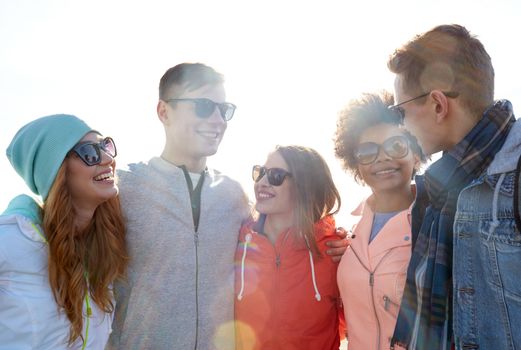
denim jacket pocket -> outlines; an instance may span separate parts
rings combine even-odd
[[[479,231],[481,234],[481,240],[492,241],[514,247],[521,247],[521,235],[516,225],[512,211],[501,213],[497,222],[491,219],[489,220],[481,220],[479,224]],[[508,249],[506,246],[504,249]]]
[[[487,220],[480,223],[481,240],[483,257],[487,257],[489,267],[492,278],[492,282],[495,286],[504,290],[507,297],[511,297],[521,304],[521,281],[518,275],[512,273],[512,271],[521,270],[521,236],[518,230],[512,215],[510,219],[503,218],[499,220],[499,223],[495,228],[492,220]]]

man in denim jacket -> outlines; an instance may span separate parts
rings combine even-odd
[[[417,196],[412,217],[413,249],[402,303],[392,343],[412,349],[448,349],[455,344],[457,349],[495,349],[521,348],[521,332],[517,331],[521,326],[521,280],[516,278],[521,264],[521,239],[514,215],[514,197],[516,164],[521,153],[521,127],[515,120],[511,103],[506,100],[494,101],[494,71],[490,57],[480,41],[460,25],[442,25],[416,37],[394,53],[387,64],[395,75],[395,99],[397,104],[391,107],[403,115],[405,125],[419,140],[426,154],[443,151],[443,156],[426,170],[425,175],[417,178]]]
[[[519,184],[516,179],[516,167],[521,151],[521,122],[515,122],[502,148],[496,155],[486,172],[462,191],[458,200],[454,229],[454,264],[453,268],[454,302],[454,333],[459,346],[466,348],[471,345],[479,345],[479,349],[521,349],[521,284],[520,275],[521,253],[521,235],[514,215],[519,212],[515,200],[514,192],[519,190]]]

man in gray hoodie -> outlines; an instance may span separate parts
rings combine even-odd
[[[127,236],[130,258],[128,281],[115,286],[116,312],[108,348],[115,349],[234,349],[234,256],[241,222],[250,215],[249,202],[240,184],[219,172],[206,167],[206,158],[216,153],[227,127],[227,123],[234,115],[235,105],[226,101],[223,77],[212,68],[200,63],[184,63],[168,69],[160,81],[157,114],[164,127],[167,142],[161,155],[148,161],[129,165],[128,170],[119,170],[120,199],[127,221]],[[345,239],[333,243],[332,255],[341,255],[345,249]]]
[[[417,196],[412,213],[413,251],[407,275],[407,281],[392,343],[412,349],[449,349],[454,343],[457,349],[493,349],[521,348],[521,281],[518,277],[521,260],[521,241],[516,193],[520,189],[515,170],[521,153],[521,126],[515,119],[511,103],[506,100],[494,101],[494,71],[490,57],[480,41],[460,25],[442,25],[418,36],[394,52],[387,65],[395,75],[395,100],[397,104],[391,107],[402,114],[405,125],[419,140],[426,154],[444,151],[443,156],[426,170],[425,175],[417,178]]]

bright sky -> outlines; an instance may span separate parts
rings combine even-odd
[[[225,75],[228,100],[239,106],[218,153],[208,164],[239,180],[252,195],[251,165],[264,162],[267,153],[277,144],[301,144],[315,148],[327,159],[343,197],[344,213],[348,213],[369,191],[357,185],[341,170],[333,154],[332,137],[338,112],[344,104],[362,93],[392,88],[393,77],[386,68],[387,57],[396,48],[417,34],[439,24],[456,23],[464,25],[482,40],[493,60],[496,73],[496,98],[509,98],[517,108],[521,108],[521,75],[519,30],[515,29],[521,15],[521,2],[515,0],[413,1],[297,1],[281,0],[247,1],[209,0],[205,1],[55,0],[0,0],[0,147],[2,154],[17,130],[28,121],[44,115],[59,113],[75,114],[106,135],[113,136],[118,146],[118,165],[147,159],[161,152],[164,139],[162,127],[155,112],[159,79],[168,68],[182,62],[202,62],[212,66]],[[0,211],[4,210],[12,196],[28,191],[3,154],[0,158]],[[347,215],[336,218],[341,224]]]

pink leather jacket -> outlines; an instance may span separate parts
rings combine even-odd
[[[370,244],[369,240],[374,214],[371,208],[372,195],[366,201],[362,202],[352,214],[362,216],[352,233],[357,236],[351,240],[351,245],[343,256],[338,269],[337,280],[343,304],[347,328],[347,337],[350,350],[389,349],[404,288],[407,268],[411,253],[410,208],[399,213],[388,221]]]

